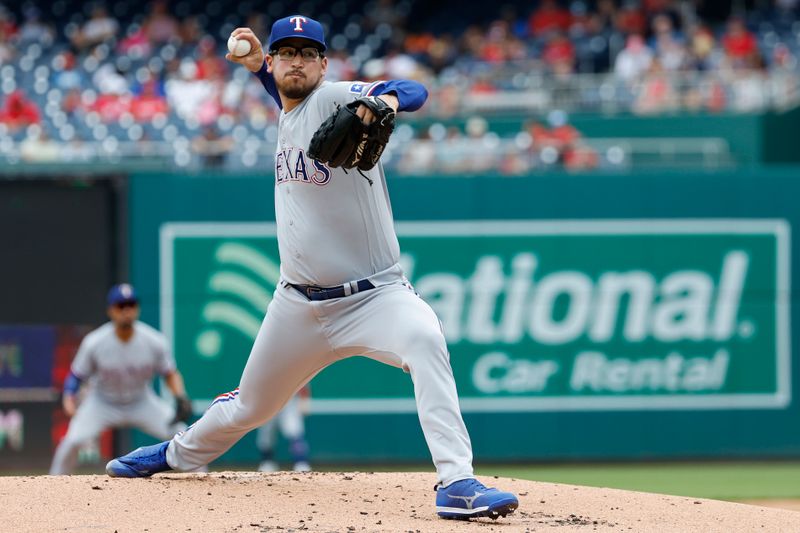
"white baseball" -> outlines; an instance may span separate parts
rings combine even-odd
[[[228,49],[232,55],[238,57],[245,56],[250,53],[251,49],[251,45],[249,41],[245,39],[237,39],[233,36],[230,36],[228,40],[227,45]]]

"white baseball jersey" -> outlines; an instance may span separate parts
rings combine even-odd
[[[364,278],[388,268],[398,262],[399,246],[394,229],[389,198],[381,163],[364,173],[373,181],[372,185],[355,169],[346,171],[341,168],[330,168],[305,154],[311,138],[321,123],[336,110],[337,105],[344,105],[366,93],[370,85],[350,82],[324,82],[300,104],[289,112],[281,111],[276,156],[276,216],[282,275],[289,283],[332,286]]]
[[[82,380],[87,380],[95,393],[103,400],[112,403],[129,403],[141,398],[149,388],[155,375],[166,375],[175,370],[176,366],[165,336],[147,324],[135,321],[133,335],[127,342],[123,342],[116,334],[114,324],[109,322],[88,334],[82,342],[71,368],[72,372]]]

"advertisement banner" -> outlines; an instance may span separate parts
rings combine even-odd
[[[53,362],[53,356],[56,344],[56,332],[53,326],[16,326],[0,326],[0,389],[17,388],[35,389],[42,388],[50,388],[52,383],[51,371]]]
[[[397,223],[403,266],[420,295],[433,307],[443,324],[464,412],[508,412],[682,409],[781,409],[791,402],[789,307],[790,275],[789,224],[781,219],[603,219],[595,220],[424,222]],[[194,397],[208,399],[235,387],[279,276],[275,224],[178,223],[161,226],[161,327],[174,343],[176,357]],[[412,413],[415,409],[410,378],[396,369],[358,357],[329,367],[313,380],[312,413]]]

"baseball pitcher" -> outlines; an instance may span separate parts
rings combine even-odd
[[[515,495],[482,485],[473,475],[471,443],[460,412],[448,351],[438,318],[408,282],[398,262],[399,250],[384,172],[379,160],[391,132],[396,111],[414,111],[424,104],[428,93],[420,83],[404,80],[329,83],[324,80],[327,67],[326,45],[321,24],[298,14],[278,20],[272,26],[266,56],[259,40],[248,27],[235,29],[232,37],[249,41],[251,50],[245,56],[225,56],[253,72],[281,109],[275,167],[275,205],[282,278],[258,334],[237,389],[219,396],[196,424],[163,444],[141,448],[108,463],[107,474],[120,477],[141,477],[172,469],[180,471],[192,470],[217,458],[249,431],[275,415],[298,389],[331,363],[353,356],[364,356],[404,369],[413,380],[419,419],[437,471],[436,511],[443,518],[499,517],[513,512],[519,504]]]

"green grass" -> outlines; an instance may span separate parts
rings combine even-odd
[[[591,464],[548,464],[476,465],[476,474],[481,477],[496,476],[547,482],[600,487],[725,500],[782,499],[800,499],[800,462],[793,461],[769,462],[703,462]],[[433,474],[433,467],[427,464],[373,465],[352,465],[333,464],[329,465],[316,465],[318,470],[347,471],[429,471]]]
[[[575,465],[528,465],[486,466],[476,469],[477,475],[493,475],[539,481],[612,488],[685,496],[729,500],[785,498],[800,498],[800,462],[755,462],[737,463],[683,463]]]

